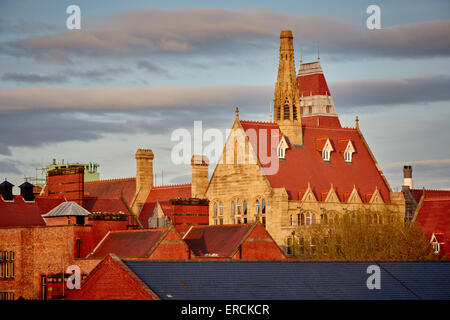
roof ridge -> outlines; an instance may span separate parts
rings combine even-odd
[[[276,122],[262,121],[246,120],[240,120],[240,122],[245,122],[259,124],[270,124],[277,125],[277,123]]]
[[[90,181],[86,181],[83,183],[99,183],[115,181],[128,180],[136,179],[136,177],[128,177],[126,178],[115,178],[100,180]]]
[[[139,232],[151,232],[160,231],[164,231],[169,227],[163,227],[159,228],[148,228],[142,229],[124,230],[112,230],[111,229],[110,234],[117,233],[123,233],[130,232],[128,233]]]
[[[191,183],[186,183],[184,184],[173,184],[167,185],[157,186],[153,186],[152,189],[155,188],[169,188],[176,187],[185,186],[189,186],[193,184]]]

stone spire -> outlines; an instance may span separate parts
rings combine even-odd
[[[298,83],[296,77],[296,73],[294,60],[293,37],[291,30],[283,30],[280,35],[280,48],[279,65],[277,81],[275,86],[274,105],[274,120],[279,126],[283,134],[288,137],[289,141],[293,144],[299,146],[303,144],[300,111],[300,101]]]

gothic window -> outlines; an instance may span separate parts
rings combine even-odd
[[[321,214],[321,224],[328,224],[328,218],[327,214]]]
[[[284,117],[285,121],[286,119],[290,119],[290,114],[289,105],[284,105]]]
[[[324,161],[330,161],[330,156],[332,151],[334,150],[329,139],[327,139],[327,140],[324,146],[323,145],[322,153],[322,157]]]
[[[292,238],[290,237],[287,238],[286,247],[286,253],[289,255],[293,254],[292,253]]]
[[[260,211],[260,205],[259,200],[256,200],[255,210],[255,214],[258,215],[259,215]]]
[[[222,216],[223,216],[223,204],[224,203],[220,202],[219,209],[219,215]]]
[[[277,154],[279,159],[285,159],[285,151],[288,147],[288,145],[284,136],[283,135],[277,147]]]
[[[243,214],[246,215],[247,215],[247,202],[248,201],[244,200],[243,205]]]
[[[279,107],[277,108],[276,109],[276,120],[281,120],[281,114],[280,116],[281,111]]]
[[[216,217],[217,217],[217,202],[214,202],[213,209],[213,216]]]
[[[297,108],[294,104],[293,106],[293,119],[296,120],[297,120]]]
[[[344,158],[345,162],[350,163],[352,162],[352,155],[355,151],[355,150],[352,143],[349,141],[344,152]]]
[[[0,279],[14,279],[14,251],[0,251]]]
[[[237,201],[237,215],[241,215],[242,211],[241,210],[241,201],[239,198]]]
[[[234,216],[235,214],[235,203],[233,200],[231,203],[231,216]]]
[[[303,225],[301,226],[305,225],[305,215],[302,213],[298,215],[298,225]]]
[[[312,225],[311,224],[311,216],[310,212],[307,212],[306,215],[306,226]]]
[[[266,212],[266,204],[265,199],[262,199],[262,203],[261,207],[262,211],[262,214],[265,214]]]
[[[316,215],[313,213],[311,216],[311,224],[315,224],[316,222]]]

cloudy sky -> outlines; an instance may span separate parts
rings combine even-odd
[[[123,1],[1,0],[0,8],[0,181],[5,178],[17,185],[23,182],[25,176],[35,176],[35,169],[49,164],[53,158],[73,162],[95,161],[100,164],[101,179],[135,176],[134,153],[138,147],[154,149],[158,185],[162,182],[160,171],[164,170],[164,183],[190,183],[190,166],[170,163],[171,150],[176,143],[169,138],[176,128],[193,129],[194,121],[202,121],[203,129],[214,128],[224,130],[233,124],[235,106],[239,106],[241,119],[267,121],[276,78],[280,30],[287,28],[293,30],[296,65],[298,69],[300,57],[305,61],[316,60],[319,48],[321,61],[342,125],[353,126],[357,114],[364,135],[393,188],[401,187],[403,164],[413,165],[414,182],[417,187],[450,188],[450,152],[448,146],[450,134],[450,1],[322,1],[179,1]],[[381,30],[366,29],[367,7],[376,3],[381,9]],[[76,3],[81,9],[81,30],[68,30],[66,7]]]

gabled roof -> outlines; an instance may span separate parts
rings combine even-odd
[[[90,197],[85,197],[83,201],[83,207],[87,210],[91,212],[115,213],[119,213],[120,212],[128,214],[129,212],[128,208],[120,198]]]
[[[444,190],[425,190],[425,192],[423,200],[417,209],[414,219],[423,229],[430,238],[432,234],[441,234],[440,238],[445,244],[443,248],[443,255],[450,255],[450,191]]]
[[[254,227],[255,224],[233,224],[231,225],[196,226],[193,226],[185,235],[183,239],[196,256],[204,256],[231,257],[238,247]]]
[[[167,232],[168,228],[154,228],[156,229],[132,230],[110,231],[101,241],[98,245],[88,257],[97,258],[104,257],[111,253],[123,258],[124,257],[148,257],[162,238],[164,237]]]
[[[14,201],[3,201],[0,196],[0,227],[36,226],[44,226],[45,223],[41,215],[46,213],[60,204],[65,201],[62,197],[46,197],[36,196],[34,200],[25,202],[22,196],[16,195],[14,197]]]
[[[132,201],[136,191],[136,180],[134,177],[132,178],[115,179],[94,181],[85,182],[84,185],[85,196],[90,197],[108,197],[121,198],[122,194],[127,203],[130,205]]]
[[[91,214],[91,213],[79,205],[75,202],[71,201],[66,201],[68,202],[63,202],[56,207],[51,210],[47,213],[43,215],[42,216],[42,217],[47,218],[53,217],[68,216],[87,216]]]
[[[208,300],[305,300],[317,299],[338,300],[381,300],[404,299],[414,300],[427,299],[450,299],[450,283],[448,277],[450,273],[450,262],[388,262],[384,263],[368,262],[277,262],[217,261],[162,262],[142,261],[124,261],[125,264],[155,293],[162,299],[169,300],[189,299]],[[381,289],[371,290],[367,288],[368,273],[367,269],[371,264],[380,267]]]
[[[303,133],[304,143],[302,147],[286,149],[285,161],[279,161],[279,167],[276,174],[267,174],[266,176],[272,188],[286,188],[290,200],[299,200],[299,192],[307,189],[309,183],[317,198],[318,193],[329,189],[332,183],[339,198],[345,199],[344,193],[351,192],[355,186],[359,194],[363,195],[371,193],[378,189],[384,202],[390,203],[389,187],[378,168],[362,136],[357,129],[345,128],[303,127]],[[353,155],[351,163],[347,163],[341,153],[332,151],[330,161],[325,163],[317,147],[317,140],[325,137],[330,140],[332,145],[336,145],[341,140],[351,140],[356,151]],[[267,141],[271,142],[271,134],[280,130],[276,123],[263,123],[239,120],[244,131],[251,130],[267,129]],[[259,141],[250,140],[253,149],[258,156]],[[271,152],[276,152],[276,145],[272,148],[268,148],[267,157],[271,156]],[[263,169],[270,166],[262,164]],[[366,203],[370,198],[363,199]]]
[[[167,202],[171,199],[180,198],[191,198],[191,184],[181,184],[179,185],[157,186],[152,188],[141,211],[139,215],[139,219],[141,223],[145,226],[147,226],[148,220],[153,214],[156,203],[159,201],[160,203]]]

